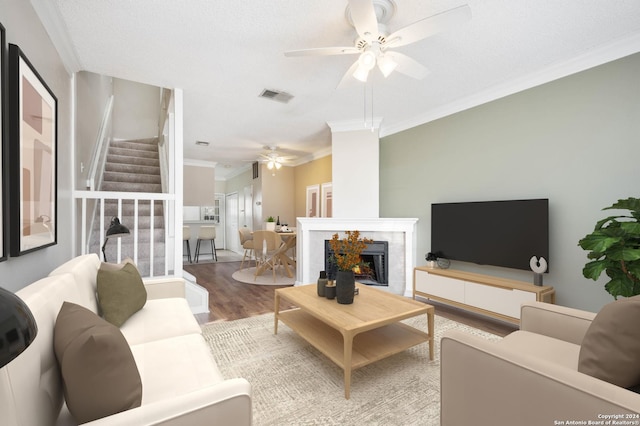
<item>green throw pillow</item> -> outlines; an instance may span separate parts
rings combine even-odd
[[[97,275],[97,284],[98,302],[102,312],[103,317],[109,322],[119,327],[129,318],[144,306],[147,298],[147,294],[141,277],[137,269],[133,263],[127,261],[118,265],[103,263],[99,269]]]
[[[68,302],[64,302],[58,315],[54,329],[54,349],[63,381],[65,398],[69,411],[79,424],[94,420],[140,406],[142,398],[142,387],[140,375],[128,344],[119,329],[84,307]]]
[[[640,337],[640,295],[626,299],[620,299],[604,306],[596,316],[585,334],[581,347],[579,355],[578,371],[600,379],[621,387],[630,388],[640,385]]]

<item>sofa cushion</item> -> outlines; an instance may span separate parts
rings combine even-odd
[[[135,265],[129,260],[125,260],[122,264],[114,264],[102,263],[97,274],[97,285],[98,301],[104,317],[107,321],[119,327],[130,317],[144,306],[147,298],[147,294],[141,277]]]
[[[69,410],[78,423],[83,423],[124,411],[141,405],[142,395],[141,379],[130,348],[119,329],[84,307],[64,301],[57,318],[54,329],[54,350],[59,364],[64,387],[65,399]]]
[[[208,346],[202,335],[198,334],[190,334],[172,338],[159,340],[138,345],[131,346],[131,350],[138,366],[144,390],[143,399],[143,405],[169,399],[201,389],[224,381]]]
[[[125,322],[120,328],[129,345],[134,345],[167,338],[190,334],[201,334],[202,331],[191,311],[187,301],[183,298],[164,298],[162,299],[152,299],[148,300],[143,308]]]
[[[580,346],[572,343],[540,334],[521,330],[519,330],[509,334],[496,344],[511,348],[515,351],[528,354],[539,360],[543,360],[575,371],[577,367],[579,354],[580,350]]]
[[[638,361],[640,354],[640,295],[631,298],[618,300],[605,305],[596,316],[588,329],[582,342],[579,357],[578,371],[622,387],[629,388],[640,384],[640,365]]]
[[[96,284],[97,272],[101,263],[99,257],[94,253],[79,256],[71,259],[58,267],[51,272],[48,276],[54,276],[69,273],[74,276],[79,298],[78,303],[96,313],[98,313],[98,306],[96,296]],[[68,300],[75,302],[76,300]]]

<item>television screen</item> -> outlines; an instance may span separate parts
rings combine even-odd
[[[530,260],[532,256],[543,257],[549,262],[548,233],[548,198],[527,200],[450,203],[432,203],[431,232],[431,251],[441,258],[516,269],[530,270]]]

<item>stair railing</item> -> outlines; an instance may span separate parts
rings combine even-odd
[[[163,88],[161,90],[160,103],[160,110],[158,134],[158,147],[160,166],[160,171],[162,188],[162,192],[168,192],[168,170],[169,172],[168,152],[169,146],[172,146],[172,141],[167,141],[173,133],[171,127],[173,120],[170,106],[173,101],[173,91],[169,89]]]
[[[106,160],[106,155],[109,145],[108,141],[111,136],[111,126],[114,97],[112,94],[108,99],[105,107],[102,119],[89,168],[86,185],[89,190],[93,191],[99,188],[101,183]]]
[[[87,223],[92,221],[93,213],[89,211],[88,204],[99,204],[99,248],[105,244],[106,232],[112,216],[105,217],[105,201],[117,200],[117,217],[122,219],[123,203],[127,201],[132,201],[134,206],[133,213],[133,223],[122,223],[130,229],[131,235],[125,238],[133,238],[133,260],[137,265],[142,259],[139,254],[148,246],[149,273],[143,273],[143,277],[166,276],[181,273],[182,267],[181,250],[176,250],[174,223],[168,220],[169,216],[175,217],[176,203],[176,194],[103,191],[90,191],[82,190],[74,192],[74,198],[80,203],[79,212],[81,234],[80,235],[80,245],[83,255],[91,252],[90,243],[91,226]],[[154,207],[156,203],[163,203],[164,216],[164,271],[154,271],[155,250],[154,231]],[[144,201],[150,202],[149,242],[140,242],[139,235],[142,230],[139,225],[139,204]],[[107,260],[117,263],[122,262],[122,238],[118,238],[112,244],[116,244],[116,258]],[[98,256],[103,260],[101,251]]]

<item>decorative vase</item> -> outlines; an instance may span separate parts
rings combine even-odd
[[[355,277],[353,271],[346,271],[338,270],[336,278],[336,298],[338,303],[343,304],[349,304],[353,303],[354,296],[355,290]]]
[[[336,286],[334,285],[327,285],[325,288],[325,296],[326,298],[331,300],[335,298],[336,296]]]
[[[328,280],[327,281],[326,271],[320,271],[320,273],[319,277],[317,281],[317,292],[318,296],[323,297],[325,297],[325,290]]]

